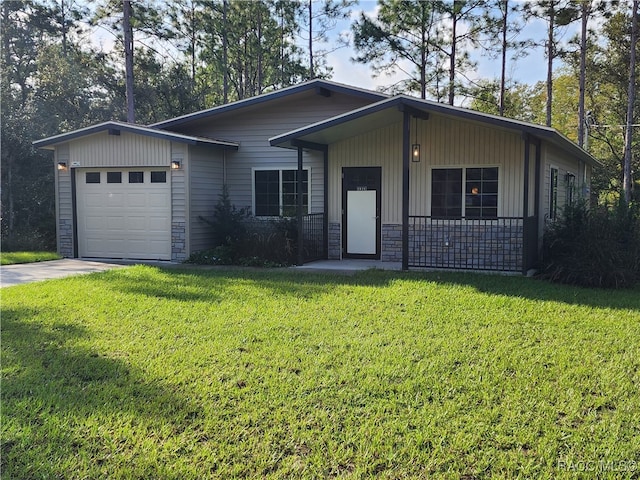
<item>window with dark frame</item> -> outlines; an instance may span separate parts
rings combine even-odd
[[[166,171],[152,171],[151,174],[151,183],[166,183]]]
[[[462,168],[441,168],[432,170],[432,194],[431,213],[432,217],[441,218],[462,218]]]
[[[137,183],[144,183],[144,172],[140,171],[130,171],[128,174],[129,178],[129,182],[130,184]]]
[[[466,168],[465,191],[465,218],[478,218],[482,219],[491,218],[497,218],[498,192],[498,167],[493,167],[489,168]]]
[[[122,183],[122,172],[107,172],[107,183],[113,184],[116,183]]]
[[[498,167],[474,167],[472,168],[436,168],[432,169],[431,194],[431,214],[432,218],[451,219],[459,219],[463,218],[478,219],[495,219],[498,215]]]
[[[255,170],[254,175],[255,216],[294,216],[297,211],[297,170]],[[309,203],[308,192],[309,185],[308,178],[308,170],[303,170],[303,207],[307,212]]]
[[[101,181],[101,173],[99,172],[86,172],[85,175],[85,183],[88,184],[99,184]]]

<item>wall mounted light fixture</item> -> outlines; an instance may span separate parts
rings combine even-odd
[[[57,169],[60,171],[67,171],[68,167],[66,162],[61,161],[57,163]]]
[[[412,162],[421,162],[420,147],[421,147],[417,140],[418,132],[418,118],[415,118],[415,126],[414,143],[412,144],[411,153]]]
[[[181,161],[177,160],[175,160],[171,162],[171,167],[174,171],[175,170],[181,169]]]

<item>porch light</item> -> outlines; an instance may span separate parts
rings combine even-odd
[[[420,144],[416,143],[412,145],[412,161],[415,162],[420,162]]]
[[[418,118],[415,118],[415,127],[414,142],[412,145],[411,152],[412,162],[420,162],[421,159],[420,154],[420,144],[419,144],[417,139],[418,133]]]
[[[181,167],[181,161],[179,160],[173,160],[171,163],[171,168],[174,170],[179,170]]]
[[[62,161],[57,163],[57,169],[60,171],[67,171],[67,163]]]

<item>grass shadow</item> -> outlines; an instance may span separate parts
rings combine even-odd
[[[174,271],[177,275],[211,281],[222,287],[225,282],[240,281],[252,281],[276,295],[288,295],[299,298],[311,298],[328,293],[339,286],[360,286],[385,287],[397,280],[413,281],[417,283],[430,282],[471,287],[479,292],[488,294],[523,298],[536,301],[550,301],[601,308],[605,308],[640,311],[640,288],[615,290],[597,289],[555,284],[538,278],[469,272],[419,272],[413,271],[407,272],[387,271],[372,269],[348,275],[337,273],[319,273],[287,269],[251,270],[239,269],[209,270],[185,269],[181,268]]]
[[[176,431],[185,429],[197,415],[184,417],[184,412],[198,412],[189,401],[156,381],[148,381],[144,372],[129,363],[126,358],[115,358],[81,345],[91,340],[86,329],[77,324],[41,321],[57,314],[53,311],[16,308],[2,310],[2,418],[1,469],[6,478],[58,478],[65,463],[74,462],[78,450],[91,451],[95,457],[85,460],[95,463],[96,468],[112,454],[114,444],[120,442],[117,448],[134,450],[133,444],[121,433],[105,430],[100,432],[100,419],[108,418],[134,422],[141,418],[148,423],[162,417],[163,423],[172,422]]]

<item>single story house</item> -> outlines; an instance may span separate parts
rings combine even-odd
[[[545,222],[556,217],[562,206],[588,191],[592,167],[599,162],[554,129],[402,95],[390,96],[321,79],[313,81],[146,126],[108,122],[33,142],[36,147],[53,150],[56,173],[56,219],[59,253],[65,257],[143,259],[182,261],[192,253],[211,247],[211,227],[200,219],[211,214],[225,183],[236,207],[249,207],[255,218],[298,217],[299,263],[316,259],[368,258],[402,263],[403,268],[424,267],[526,272],[537,260]]]

